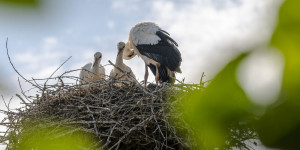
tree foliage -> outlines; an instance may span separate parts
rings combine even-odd
[[[233,138],[230,134],[232,130],[236,130],[241,131],[250,129],[256,131],[260,139],[266,146],[275,148],[290,149],[300,149],[300,131],[300,96],[299,92],[300,88],[300,39],[300,11],[298,7],[300,5],[300,1],[296,0],[287,0],[281,7],[279,14],[278,24],[271,41],[270,46],[280,49],[285,58],[285,68],[284,68],[281,91],[279,98],[275,103],[265,109],[266,112],[260,116],[255,116],[255,111],[262,108],[251,103],[242,89],[237,82],[236,73],[237,67],[248,54],[243,54],[231,62],[221,71],[218,74],[207,87],[206,91],[195,91],[186,97],[185,104],[182,108],[185,114],[184,117],[196,131],[195,138],[200,142],[199,149],[206,149],[235,147],[236,143],[227,142]],[[241,135],[238,142],[244,142]],[[233,124],[237,125],[232,128]]]

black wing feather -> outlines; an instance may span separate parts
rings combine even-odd
[[[171,42],[177,46],[178,46],[178,45],[175,40],[174,41],[171,37],[167,36],[170,34],[163,30],[160,31],[157,31],[156,34],[157,35],[160,37],[162,41],[166,41],[170,40]],[[165,34],[166,33],[168,34]]]
[[[167,35],[171,35],[166,31],[161,29],[159,30],[167,34]]]
[[[172,71],[176,71],[180,65],[180,64],[182,60],[181,55],[178,49],[177,48],[177,43],[171,38],[167,35],[160,31],[159,32],[158,30],[156,34],[162,39],[158,42],[159,43],[154,45],[146,44],[138,45],[136,46],[140,53],[145,56],[154,60],[167,67]]]

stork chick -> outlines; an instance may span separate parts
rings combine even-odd
[[[155,80],[157,85],[162,82],[166,82],[173,83],[175,82],[175,72],[181,73],[180,67],[182,60],[180,51],[178,49],[178,44],[171,38],[169,33],[163,30],[157,25],[151,22],[144,22],[137,24],[131,28],[128,41],[125,48],[124,59],[130,59],[137,55],[143,59],[145,63],[145,74],[144,78],[145,88],[147,83],[148,75],[148,66],[152,72],[155,76]]]
[[[119,42],[117,45],[118,50],[117,59],[116,57],[115,67],[111,70],[110,74],[110,78],[117,78],[119,80],[134,82],[136,81],[136,78],[130,67],[129,67],[123,63],[123,54],[125,46],[125,43],[123,42]],[[124,72],[128,73],[130,74],[128,75],[132,77],[129,77],[128,76],[124,74]],[[117,86],[121,86],[123,84],[116,84]],[[122,71],[118,70],[121,69]],[[116,68],[117,67],[119,68]]]
[[[88,82],[100,80],[104,80],[105,78],[105,68],[100,64],[102,57],[102,53],[98,52],[97,51],[94,55],[94,60],[92,64],[91,62],[83,66],[81,71],[80,72],[79,76],[80,80],[80,84],[86,83]]]

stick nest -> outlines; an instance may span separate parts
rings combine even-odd
[[[31,132],[33,127],[47,126],[54,130],[56,126],[76,126],[74,133],[78,129],[87,133],[92,133],[95,138],[100,140],[95,143],[93,148],[116,149],[193,149],[195,145],[189,140],[191,133],[181,119],[181,113],[175,111],[176,107],[184,95],[184,90],[195,88],[200,89],[199,85],[192,86],[190,85],[173,85],[165,84],[164,86],[146,90],[139,84],[124,82],[117,80],[103,80],[90,83],[86,85],[66,84],[62,82],[61,77],[50,79],[59,81],[57,84],[40,86],[40,94],[33,97],[26,96],[27,101],[18,96],[26,106],[15,111],[3,111],[8,117],[2,121],[2,125],[5,125],[8,129],[4,136],[0,139],[0,143],[6,142],[8,149],[17,149],[21,140],[26,132]],[[117,82],[123,86],[115,86]],[[56,122],[57,118],[62,121]],[[182,130],[184,134],[179,134]]]

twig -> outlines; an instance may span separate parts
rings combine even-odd
[[[9,61],[15,72],[23,79],[27,82],[31,84],[33,86],[40,89],[41,90],[42,90],[39,86],[34,84],[21,75],[15,67],[12,62],[10,56],[8,52],[9,51],[8,48],[8,37],[6,41],[6,46],[7,54]]]
[[[3,101],[8,112],[10,111],[10,107],[9,106],[12,99],[12,96],[10,99],[7,105],[7,103],[6,103],[4,98],[2,94],[1,96]]]
[[[27,104],[23,98],[18,94],[15,95],[27,106],[29,106],[29,104]]]
[[[203,77],[205,76],[204,73],[204,71],[201,76],[200,82],[200,86],[203,86],[204,82],[203,84]]]
[[[146,119],[140,123],[136,125],[129,130],[128,129],[127,133],[120,138],[117,143],[116,143],[111,147],[108,149],[110,150],[119,145],[123,140],[125,138],[134,130],[139,126],[140,126],[146,122],[147,121],[151,120],[153,118],[151,117],[150,117]]]
[[[95,124],[96,121],[93,114],[92,115],[91,111],[87,105],[82,101],[80,101],[87,109],[90,114],[90,115],[92,118],[94,122],[93,122],[95,133],[96,131],[96,135],[100,134],[98,132],[98,131],[96,123]]]
[[[28,98],[23,90],[23,89],[20,82],[20,81],[18,76],[18,83],[21,90],[22,95],[30,102],[31,102]],[[25,104],[26,104],[26,103],[25,102]]]
[[[52,76],[65,64],[72,56],[71,56],[61,64],[50,76],[45,82],[44,85],[44,90],[45,88],[47,83]]]

